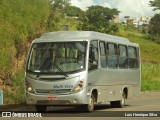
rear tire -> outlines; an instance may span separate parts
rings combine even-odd
[[[45,105],[37,105],[35,106],[38,113],[39,112],[45,112],[47,108],[47,106]]]
[[[124,92],[123,92],[121,100],[117,101],[112,101],[110,102],[111,106],[111,107],[115,108],[119,107],[117,108],[123,108],[125,105],[126,96]]]

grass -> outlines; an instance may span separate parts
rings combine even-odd
[[[141,87],[142,91],[153,91],[160,90],[160,64],[159,64],[143,63],[142,66],[142,89]]]

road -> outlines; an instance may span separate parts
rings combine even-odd
[[[102,119],[111,117],[112,119],[116,119],[120,120],[120,117],[129,119],[128,118],[133,117],[137,119],[142,119],[146,118],[142,116],[147,116],[148,119],[150,117],[152,117],[152,119],[159,119],[160,117],[160,92],[144,92],[143,94],[142,92],[140,97],[131,99],[126,101],[126,104],[124,108],[111,108],[109,102],[108,104],[96,105],[95,107],[95,111],[91,113],[87,113],[81,112],[82,111],[78,108],[74,107],[48,107],[46,113],[42,113],[42,118],[38,118],[40,119],[44,119],[44,117],[48,117],[47,120],[48,120],[54,117],[54,119],[65,119],[67,116],[67,120],[71,119],[75,120],[75,118],[78,119],[82,119],[87,118],[87,120],[93,120],[98,117],[98,119]],[[27,111],[33,113],[31,112],[35,112],[35,110],[34,106],[16,105],[12,105],[14,106],[6,107],[1,108],[5,111],[19,111],[23,113],[23,112]],[[15,119],[17,118],[13,118],[11,119]],[[5,120],[7,119],[6,117]],[[18,118],[21,119],[23,118]]]

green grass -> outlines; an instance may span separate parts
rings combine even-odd
[[[142,85],[141,83],[142,87],[142,91],[153,91],[160,90],[160,64],[153,64],[147,63],[143,63],[142,66]]]

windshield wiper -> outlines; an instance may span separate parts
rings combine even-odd
[[[62,74],[66,77],[67,77],[69,76],[65,73],[64,72],[55,62],[56,54],[53,56],[53,62],[52,67],[54,65],[61,73],[62,71]]]
[[[57,64],[54,64],[55,67],[61,72],[62,72],[62,74],[66,77],[67,77],[69,76],[65,73],[64,72]]]

